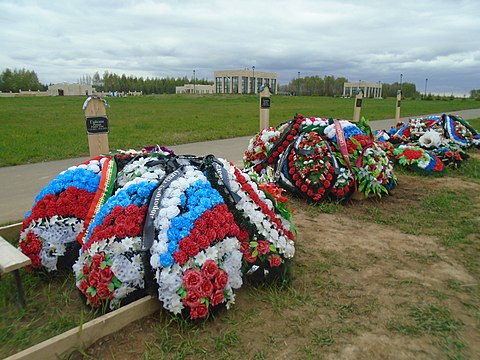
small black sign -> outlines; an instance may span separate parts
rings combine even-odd
[[[356,107],[361,107],[362,105],[362,99],[356,99]]]
[[[269,109],[270,107],[270,97],[261,97],[261,108],[264,109]]]
[[[398,100],[397,103],[397,107],[400,107],[401,101],[402,100]]]
[[[105,116],[100,116],[98,117],[87,117],[86,120],[87,133],[90,134],[96,134],[107,133],[109,132],[108,125],[108,118]]]

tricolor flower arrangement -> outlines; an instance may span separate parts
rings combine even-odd
[[[144,267],[145,253],[142,253],[143,227],[148,204],[151,195],[161,178],[165,176],[164,168],[167,161],[163,154],[137,156],[124,167],[117,177],[116,184],[117,191],[102,205],[89,227],[82,248],[82,252],[73,267],[76,278],[76,285],[85,297],[88,304],[93,307],[108,306],[112,309],[135,298],[136,296],[145,294],[145,271]]]
[[[444,171],[444,167],[442,161],[436,156],[430,152],[422,148],[417,146],[407,145],[398,145],[394,150],[393,156],[398,163],[403,166],[417,172],[428,173],[441,173]]]
[[[47,236],[40,237],[39,227],[29,225],[66,223],[75,229],[69,238],[77,244],[73,268],[77,287],[88,305],[105,311],[119,307],[147,294],[155,294],[166,310],[175,315],[183,315],[193,320],[206,318],[217,310],[231,307],[235,302],[235,291],[243,285],[246,276],[252,278],[254,274],[262,281],[284,281],[290,274],[290,261],[294,255],[294,231],[286,198],[282,194],[283,190],[270,183],[257,184],[245,173],[227,161],[212,157],[179,156],[156,148],[151,152],[133,151],[113,157],[94,159],[59,175],[57,179],[37,197],[32,213],[28,214],[21,245],[39,258],[35,265],[44,265],[44,245],[63,242],[64,229],[50,231]],[[68,200],[64,205],[63,196]],[[50,204],[55,199],[55,207]]]
[[[158,297],[165,309],[175,314],[186,313],[191,319],[204,318],[214,309],[222,305],[229,307],[235,302],[234,290],[239,288],[242,284],[240,241],[240,230],[219,192],[213,188],[204,174],[193,165],[183,165],[168,176],[159,187],[152,198],[154,205],[149,215],[152,219],[155,233],[150,250],[151,255],[150,262],[158,287]]]
[[[19,244],[21,251],[32,259],[31,267],[35,269],[44,269],[50,272],[55,270],[59,267],[70,267],[77,257],[80,244],[77,240],[85,230],[92,218],[95,211],[96,203],[109,191],[104,186],[102,179],[112,165],[112,157],[98,157],[72,167],[61,173],[44,188],[35,199],[32,210],[27,213],[21,229]]]
[[[405,166],[411,170],[419,171],[425,174],[432,173],[442,173],[444,165],[455,168],[461,165],[462,162],[469,157],[464,150],[473,146],[480,147],[480,136],[468,122],[457,116],[444,114],[412,119],[406,124],[400,123],[391,128],[389,132],[390,136],[386,136],[384,131],[377,133],[384,144],[391,144],[397,148],[401,145],[401,148],[395,150],[396,163],[401,166]],[[421,156],[419,155],[422,150],[425,150]],[[412,158],[412,156],[417,156],[417,158]],[[405,150],[406,154],[402,155]],[[387,147],[383,144],[383,148]]]
[[[327,197],[339,200],[346,200],[356,191],[362,193],[366,196],[373,195],[379,197],[390,192],[396,186],[396,178],[393,172],[393,167],[388,155],[378,144],[371,134],[368,122],[364,121],[360,124],[355,124],[346,120],[338,120],[314,117],[306,118],[298,114],[294,119],[279,127],[281,134],[275,144],[270,146],[269,156],[262,162],[252,167],[250,162],[244,162],[246,169],[256,178],[269,181],[273,181],[287,190],[301,195],[311,201],[319,201]]]
[[[259,185],[251,179],[249,175],[223,159],[208,159],[207,164],[207,174],[211,181],[222,195],[240,227],[241,231],[238,237],[240,241],[240,250],[243,255],[243,272],[258,281],[274,281],[278,282],[289,281],[289,263],[295,254],[294,231],[291,221],[292,210],[286,206],[286,198],[282,195],[282,191],[273,184],[260,183]]]

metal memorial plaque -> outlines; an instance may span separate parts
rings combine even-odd
[[[261,108],[264,109],[269,109],[270,107],[270,97],[261,97]]]
[[[86,121],[87,133],[90,134],[102,134],[107,133],[109,132],[108,123],[108,117],[104,116],[97,116],[95,117],[86,117]]]

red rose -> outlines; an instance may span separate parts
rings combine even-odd
[[[82,272],[84,276],[88,275],[89,271],[89,267],[87,263],[86,263],[83,265]]]
[[[223,290],[218,290],[214,292],[210,298],[210,303],[213,307],[214,306],[221,303],[222,302],[224,298],[224,294]]]
[[[210,242],[214,240],[215,238],[214,236],[212,240],[210,240],[210,236],[200,235],[196,240],[196,242],[200,250],[202,250],[208,248],[210,244]],[[211,229],[208,229],[214,232],[213,233],[215,237],[215,232]]]
[[[200,305],[201,298],[200,294],[196,291],[192,290],[193,291],[187,291],[186,297],[183,300],[183,304],[187,306],[192,308]]]
[[[200,285],[202,281],[202,275],[199,270],[195,270],[190,269],[185,272],[183,279],[183,282],[187,291],[197,289]]]
[[[211,296],[214,290],[214,287],[210,279],[204,279],[201,284],[200,287],[199,291],[202,298],[207,298]]]
[[[301,187],[301,191],[303,192],[307,192],[308,188],[307,185],[303,184]]]
[[[178,251],[174,253],[173,256],[175,263],[176,263],[182,266],[183,265],[188,261],[188,255],[183,251]]]
[[[210,260],[206,260],[201,269],[201,274],[208,279],[212,279],[216,277],[218,273],[219,270],[218,265],[214,260],[208,259]]]
[[[329,188],[331,185],[330,181],[326,180],[323,182],[323,184],[325,188]]]
[[[82,280],[79,285],[79,288],[81,292],[85,294],[87,289],[88,289],[89,286],[86,280]]]
[[[280,257],[277,255],[276,254],[272,254],[269,259],[270,267],[276,267],[280,266],[282,262]]]
[[[93,271],[89,273],[88,282],[91,286],[96,287],[98,285],[100,278],[100,277],[98,273],[99,272]]]
[[[102,283],[100,283],[96,288],[97,292],[97,296],[103,300],[105,300],[111,298],[113,295],[113,293],[109,291],[108,286],[108,284]]]
[[[258,244],[257,249],[260,255],[264,255],[270,252],[270,242],[261,240],[257,242],[259,243]]]
[[[99,268],[101,264],[101,263],[104,259],[104,257],[103,253],[99,253],[101,254],[97,254],[93,255],[92,260],[92,266],[96,268]]]
[[[228,276],[226,272],[220,269],[219,269],[216,277],[215,278],[215,288],[218,289],[224,289],[227,284],[228,280]]]
[[[208,313],[208,309],[206,305],[206,304],[203,303],[196,307],[192,308],[191,307],[190,314],[191,318],[194,319],[200,318],[204,318],[206,317]]]

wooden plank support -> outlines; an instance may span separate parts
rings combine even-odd
[[[70,330],[11,356],[3,360],[48,360],[67,357],[76,349],[87,348],[102,338],[120,330],[132,322],[138,320],[155,312],[161,309],[161,303],[155,298],[151,296],[147,296],[110,313],[104,315],[88,322],[82,326]]]
[[[23,308],[26,306],[24,294],[19,271],[18,270],[26,266],[31,264],[31,259],[16,248],[1,236],[0,237],[0,275],[2,275],[13,271],[15,277],[19,299],[20,304]]]

